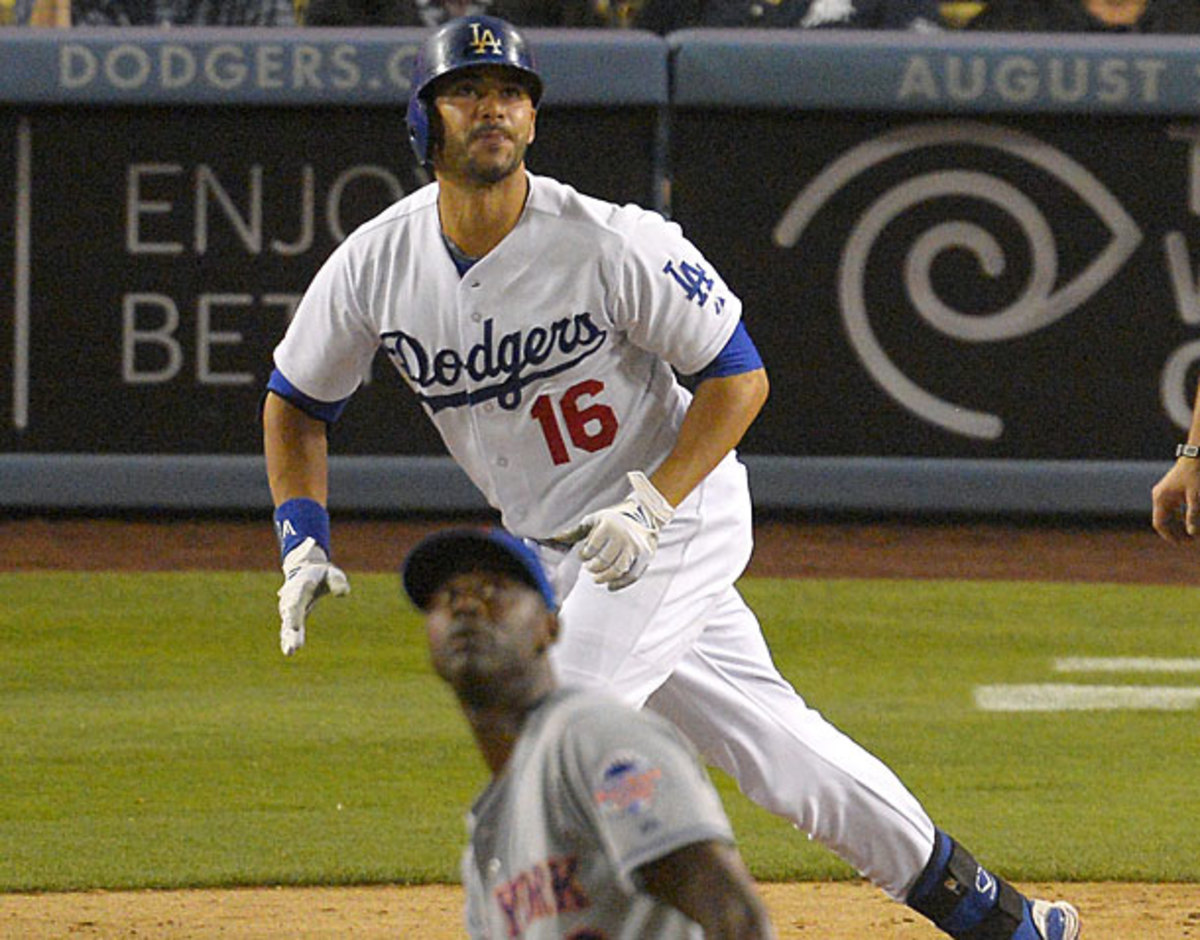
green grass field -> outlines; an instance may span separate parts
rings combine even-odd
[[[277,576],[269,573],[77,574],[0,574],[0,891],[307,883],[456,881],[463,812],[485,775],[453,700],[428,671],[423,636],[392,575],[356,575],[353,594],[316,609],[306,650],[292,661],[278,654],[274,605]],[[1186,588],[953,582],[745,580],[742,588],[764,621],[778,664],[812,705],[894,767],[941,825],[1013,880],[1200,880],[1200,711],[980,712],[971,697],[975,685],[1066,681],[1052,670],[1057,656],[1196,656],[1195,592]],[[854,875],[828,852],[753,805],[717,776],[750,866],[761,880],[810,880]],[[1195,673],[1169,676],[1139,674],[1068,677],[1074,683],[1200,687]]]

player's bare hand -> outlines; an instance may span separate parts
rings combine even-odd
[[[278,606],[281,620],[280,639],[281,650],[285,656],[291,656],[305,644],[305,623],[308,612],[319,598],[327,594],[341,596],[349,593],[350,585],[344,572],[330,562],[324,550],[310,536],[289,552],[283,561],[284,583],[278,592],[279,602]]]
[[[1152,523],[1155,530],[1164,539],[1176,545],[1195,541],[1200,534],[1200,459],[1181,457],[1155,486],[1152,491],[1153,514]]]
[[[631,494],[620,503],[585,515],[577,527],[554,536],[556,541],[571,542],[582,540],[580,556],[598,584],[606,584],[609,590],[616,591],[635,583],[645,571],[657,548],[659,533],[674,515],[674,509],[642,472],[636,471],[627,474],[631,487]]]

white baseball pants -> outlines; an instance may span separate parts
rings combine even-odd
[[[618,593],[596,584],[580,564],[577,551],[564,554],[542,546],[541,553],[561,598],[562,634],[551,655],[561,683],[605,689],[633,705],[652,708],[677,724],[710,762],[732,776],[754,802],[789,821],[834,852],[897,901],[903,899],[929,859],[934,843],[934,826],[920,804],[890,769],[809,707],[775,667],[756,618],[733,585],[749,560],[752,545],[750,497],[744,468],[731,454],[680,506],[643,578]]]

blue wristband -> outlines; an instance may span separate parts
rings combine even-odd
[[[307,538],[312,537],[328,556],[330,552],[330,520],[327,510],[317,501],[306,498],[294,498],[284,502],[275,510],[274,517],[275,528],[281,551],[281,557],[285,557],[294,548]]]

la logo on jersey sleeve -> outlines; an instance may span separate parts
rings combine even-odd
[[[704,308],[717,286],[714,278],[702,264],[696,262],[668,260],[662,270],[663,274],[668,275],[683,292],[689,301],[696,303],[699,307]],[[722,313],[726,298],[719,292],[713,299],[712,312],[718,316]]]

